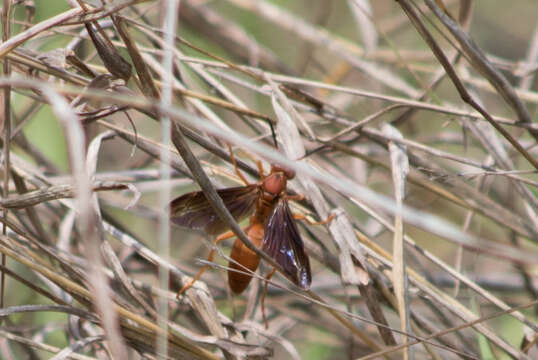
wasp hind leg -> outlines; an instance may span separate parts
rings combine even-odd
[[[210,265],[204,265],[196,275],[186,284],[177,292],[176,298],[178,298],[187,290],[192,287],[194,283],[198,280],[205,271],[210,268]],[[214,243],[214,247],[215,246],[222,241],[231,238],[236,235],[231,231],[227,232],[222,234],[217,237]],[[214,258],[215,249],[212,249],[209,254],[207,260],[208,262],[212,262]]]
[[[264,283],[264,287],[261,299],[261,306],[262,314],[264,325],[266,329],[268,328],[268,324],[266,315],[265,306],[265,300],[267,293],[268,283],[271,278],[274,274],[276,270],[274,267],[269,274],[265,277]]]

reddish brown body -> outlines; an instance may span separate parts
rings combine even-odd
[[[267,178],[262,176],[260,183],[248,185],[241,187],[222,189],[218,192],[229,211],[238,220],[251,213],[249,224],[244,230],[246,234],[255,246],[261,249],[281,265],[285,273],[300,287],[306,289],[310,286],[311,278],[309,261],[292,214],[288,207],[286,191],[287,181],[295,176],[295,172],[273,165]],[[171,220],[178,225],[198,229],[202,229],[211,234],[217,234],[225,231],[225,226],[216,215],[202,192],[194,192],[182,196],[171,202]],[[237,294],[245,290],[251,279],[250,271],[254,272],[259,264],[259,258],[257,254],[245,246],[240,240],[236,239],[230,256],[232,260],[229,264],[228,277],[229,285],[233,292]],[[233,233],[229,232],[218,237],[216,242],[233,237]],[[212,260],[213,250],[208,259]],[[200,272],[195,278],[199,278]]]
[[[248,248],[237,238],[234,243],[230,256],[233,261],[230,261],[228,265],[230,269],[228,272],[228,282],[233,293],[238,294],[242,293],[247,287],[252,277],[244,272],[246,272],[245,268],[253,272],[257,269],[260,260],[257,254]],[[263,224],[257,223],[246,228],[245,233],[256,247],[261,248],[264,234]],[[241,266],[233,262],[234,261],[242,265]]]
[[[281,193],[285,191],[287,184],[287,180],[293,178],[295,173],[273,166],[269,175],[258,184],[260,193],[256,206],[256,210],[250,219],[249,226],[244,230],[246,234],[255,246],[261,248],[263,243],[264,235],[264,228],[269,217],[274,210],[276,204]],[[259,264],[259,258],[257,254],[248,248],[238,239],[236,239],[231,252],[230,257],[239,264],[253,272],[256,271]],[[244,291],[250,282],[252,277],[244,273],[245,269],[232,261],[229,262],[228,280],[230,288],[234,293],[238,294]]]

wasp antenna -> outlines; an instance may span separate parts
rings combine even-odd
[[[330,145],[325,144],[316,148],[305,152],[305,154],[301,157],[296,160],[301,160],[306,158],[316,153],[331,147]]]
[[[269,123],[269,124],[271,131],[272,136],[275,148],[278,149],[278,143],[276,137],[276,133],[274,127],[272,123]]]

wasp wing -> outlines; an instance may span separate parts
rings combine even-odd
[[[311,282],[311,272],[309,259],[305,251],[303,242],[301,238],[294,218],[289,208],[287,200],[281,198],[278,202],[266,223],[263,244],[263,250],[274,259],[277,263],[281,265],[285,273],[288,274],[296,285],[304,289],[309,289]]]
[[[170,204],[170,220],[177,225],[193,229],[203,230],[210,234],[218,234],[225,231],[227,227],[221,220],[212,207],[202,191],[185,194],[175,199]],[[217,190],[225,205],[235,219],[239,221],[252,213],[255,207],[258,196],[258,186],[254,184],[253,185],[228,188]]]

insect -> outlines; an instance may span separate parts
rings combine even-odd
[[[302,289],[309,289],[312,280],[309,259],[305,251],[295,220],[305,218],[301,216],[294,216],[289,208],[288,200],[302,200],[303,195],[290,195],[286,193],[287,181],[295,177],[295,172],[278,165],[272,165],[269,174],[264,177],[263,168],[259,160],[257,163],[261,179],[256,183],[249,183],[237,168],[233,153],[231,157],[237,174],[245,185],[217,190],[225,205],[235,219],[239,221],[250,215],[249,225],[242,229],[256,247],[260,248],[275,260],[294,283]],[[231,231],[225,232],[226,226],[216,214],[203,193],[199,191],[185,194],[173,200],[170,204],[171,221],[179,226],[201,230],[214,235],[223,233],[216,238],[215,244],[235,236]],[[237,295],[246,289],[251,279],[245,268],[253,272],[257,269],[260,260],[257,254],[246,247],[240,240],[236,238],[231,252],[228,273],[228,282],[231,289]],[[178,292],[178,296],[190,287],[209,266],[205,265],[197,275]],[[214,249],[208,255],[208,261],[213,261]],[[274,274],[274,270],[266,277],[267,281]]]

